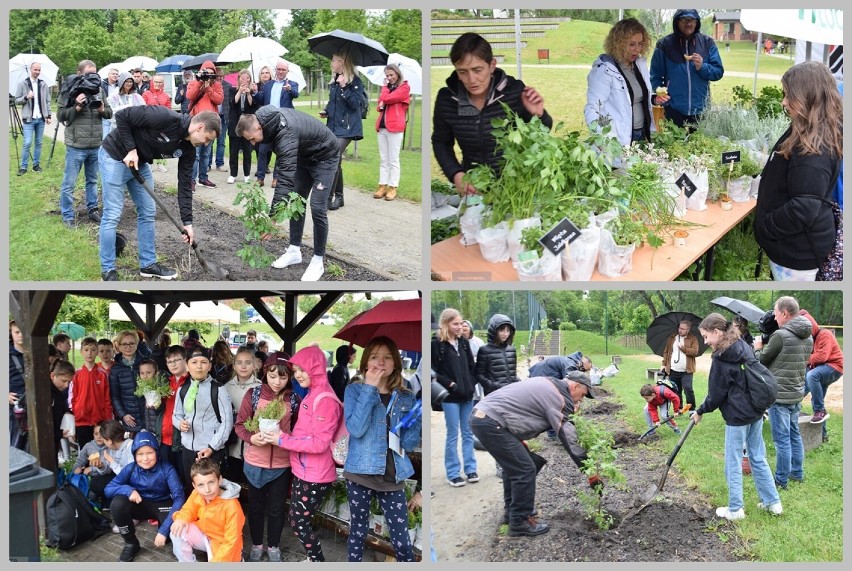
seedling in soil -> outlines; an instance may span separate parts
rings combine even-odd
[[[264,249],[260,242],[263,236],[273,232],[276,224],[304,215],[305,211],[306,199],[295,193],[291,193],[282,202],[278,204],[274,213],[270,216],[265,196],[261,188],[254,185],[239,184],[240,191],[236,195],[233,205],[244,207],[243,213],[238,217],[242,222],[246,230],[245,243],[237,253],[238,257],[252,268],[257,268],[269,265],[276,258]]]
[[[609,484],[624,483],[626,479],[616,464],[618,452],[613,448],[614,442],[612,435],[604,429],[601,425],[583,417],[579,414],[574,414],[572,418],[577,433],[579,444],[586,450],[587,458],[584,462],[581,471],[586,477],[599,476]],[[594,492],[579,491],[577,496],[585,511],[587,518],[593,521],[600,530],[609,530],[613,525],[614,517],[603,508],[604,489],[599,488]]]
[[[508,524],[502,524],[499,529],[499,535],[504,536],[508,536],[508,531],[509,527]]]
[[[326,273],[331,276],[337,278],[341,278],[345,275],[345,271],[340,265],[333,263],[329,263],[326,269]]]

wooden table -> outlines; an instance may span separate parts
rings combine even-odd
[[[743,203],[734,202],[732,211],[723,211],[717,202],[708,202],[706,211],[687,210],[686,221],[704,226],[687,228],[689,234],[686,247],[675,246],[670,237],[667,243],[656,250],[647,245],[635,250],[632,271],[616,278],[610,278],[599,274],[595,269],[591,281],[672,281],[704,254],[704,280],[712,280],[714,245],[728,232],[746,217],[755,207],[756,201],[752,199]],[[518,275],[511,262],[491,263],[482,259],[478,245],[462,246],[458,235],[435,244],[431,248],[431,268],[433,280],[450,281],[518,281]]]

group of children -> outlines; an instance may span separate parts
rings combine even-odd
[[[95,363],[97,342],[89,337],[81,342],[84,364],[77,372],[68,361],[58,360],[50,374],[59,401],[67,385],[81,448],[73,471],[91,476],[91,498],[103,500],[125,545],[118,560],[131,562],[141,550],[135,526],[144,519],[159,528],[153,546],[161,548],[170,540],[178,561],[195,561],[195,550],[207,551],[209,561],[242,561],[244,525],[248,521],[252,543],[247,560],[260,562],[265,551],[269,562],[281,561],[280,538],[286,523],[286,499],[290,496],[289,525],[304,547],[308,561],[325,561],[312,519],[338,475],[331,453],[332,440],[344,417],[344,407],[328,383],[325,354],[316,345],[300,350],[291,358],[283,352],[271,352],[259,371],[255,365],[255,350],[241,346],[233,361],[233,378],[223,385],[213,380],[210,350],[198,345],[189,350],[174,344],[165,350],[169,392],[155,405],[133,394],[138,381],[149,381],[160,375],[155,361],[140,355],[135,331],[122,331],[115,339],[119,354],[109,369]],[[377,496],[388,513],[405,512],[406,504],[402,481],[414,472],[406,452],[420,443],[420,418],[403,426],[400,421],[413,408],[415,396],[405,387],[399,350],[387,338],[378,350],[390,363],[371,368],[367,383],[386,381],[365,405],[377,410],[375,421],[386,415],[385,446],[360,453],[349,477],[372,474],[358,491],[359,498]],[[262,432],[256,426],[257,415],[274,401],[282,401],[278,430]],[[405,524],[391,526],[392,540],[400,560],[414,560],[404,517]],[[365,523],[350,534],[350,560],[360,560],[367,528]],[[239,482],[246,482],[248,519],[242,510]],[[388,447],[393,430],[400,439],[395,450]],[[364,464],[364,457],[380,454],[381,458]],[[386,466],[393,465],[396,473],[386,474]],[[362,368],[371,360],[365,351]],[[368,432],[374,442],[379,433]],[[371,478],[380,482],[370,488]]]

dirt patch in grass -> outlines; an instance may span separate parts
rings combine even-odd
[[[669,438],[638,442],[638,435],[630,431],[612,412],[623,407],[602,390],[596,390],[596,401],[585,401],[583,413],[604,424],[615,437],[619,453],[617,462],[627,481],[625,486],[607,485],[602,506],[614,517],[615,525],[609,531],[600,531],[586,517],[575,492],[588,489],[586,479],[577,469],[558,440],[540,436],[543,446],[539,453],[549,461],[539,475],[536,484],[536,505],[540,519],[551,526],[550,532],[537,538],[503,536],[495,526],[493,543],[487,553],[486,561],[545,561],[648,562],[659,561],[722,562],[747,560],[747,551],[734,543],[736,535],[728,523],[716,518],[713,509],[697,491],[689,488],[674,468],[670,470],[664,488],[644,510],[622,521],[660,481],[666,461],[677,441]],[[499,502],[494,509],[503,509]]]
[[[208,206],[200,201],[195,201],[193,207],[193,227],[203,259],[229,271],[231,280],[246,281],[299,281],[313,255],[313,249],[306,244],[302,245],[302,264],[281,269],[269,267],[251,268],[235,254],[243,246],[244,229],[240,220],[216,208]],[[158,261],[177,270],[182,281],[214,280],[218,279],[203,270],[191,249],[181,241],[179,231],[166,215],[158,209],[155,223],[156,229],[156,249]],[[126,280],[143,280],[139,275],[135,207],[128,197],[117,229],[128,238],[128,245],[117,261],[120,278]],[[376,281],[390,279],[377,273],[335,257],[327,251],[325,262],[326,271],[321,281]],[[264,249],[276,258],[284,252],[290,243],[286,238],[274,237],[264,243]],[[158,190],[158,195],[176,216],[179,211],[176,196],[163,193]]]

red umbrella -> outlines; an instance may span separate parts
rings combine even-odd
[[[421,326],[422,310],[422,300],[418,298],[407,300],[384,300],[371,309],[365,311],[356,316],[332,336],[363,348],[373,338],[379,336],[386,336],[392,339],[401,350],[414,351],[420,351],[422,334]]]

